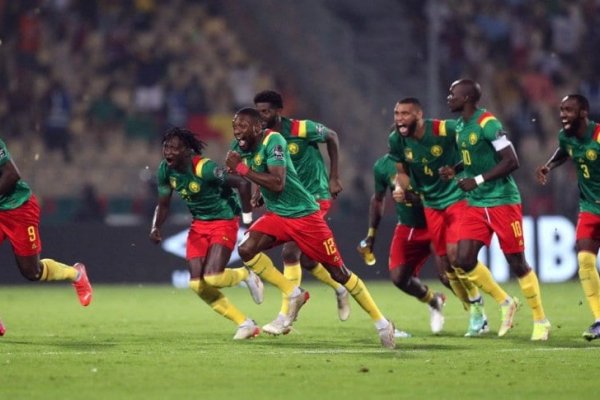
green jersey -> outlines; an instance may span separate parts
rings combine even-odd
[[[282,117],[280,134],[286,139],[289,153],[299,179],[305,187],[317,200],[322,199],[330,199],[328,173],[323,158],[317,144],[326,142],[326,133],[328,129],[322,124],[308,120],[298,120]]]
[[[577,172],[578,184],[580,192],[580,210],[600,215],[600,124],[590,121],[582,139],[575,137],[567,136],[563,129],[559,133],[559,147],[568,153],[571,158],[577,166]]]
[[[9,193],[0,195],[0,210],[12,210],[17,208],[27,201],[32,196],[32,191],[26,182],[21,179],[19,179],[16,184],[15,188]],[[4,165],[12,159],[4,142],[0,138],[0,166]]]
[[[396,163],[389,155],[385,155],[376,161],[373,168],[375,187],[375,192],[384,194],[389,189],[391,193],[395,188],[395,177],[397,173],[396,167]],[[398,220],[398,223],[412,227],[418,228],[422,228],[426,226],[424,212],[422,204],[399,203],[395,201],[395,207]]]
[[[502,125],[493,115],[480,107],[468,121],[464,121],[462,117],[457,120],[456,130],[457,134],[457,144],[462,156],[465,176],[474,177],[488,171],[498,164],[501,158],[492,143],[501,136],[502,130]],[[521,203],[520,193],[512,176],[508,175],[502,178],[486,181],[473,190],[467,193],[469,205],[479,207],[485,207]]]
[[[168,196],[175,190],[186,204],[194,219],[203,220],[226,220],[233,219],[240,211],[239,202],[235,193],[225,183],[225,172],[212,160],[198,156],[193,156],[191,166],[183,173],[169,167],[164,159],[160,164],[157,173],[158,192],[160,196]]]
[[[260,186],[260,190],[267,210],[281,216],[295,218],[309,215],[319,210],[320,208],[313,195],[310,194],[300,181],[298,177],[287,148],[287,143],[283,136],[277,132],[265,129],[263,138],[254,151],[248,152],[242,152],[235,140],[232,148],[241,155],[244,163],[254,171],[263,173],[268,171],[268,166],[282,166],[286,168],[286,178],[284,188],[282,192],[277,193]]]
[[[456,120],[443,120],[425,119],[425,133],[419,140],[412,137],[404,137],[395,130],[390,134],[389,139],[390,156],[396,161],[408,165],[414,189],[422,195],[424,206],[439,210],[444,209],[466,197],[465,193],[459,188],[456,180],[443,180],[438,173],[440,167],[455,165],[460,159],[455,143],[456,137]]]

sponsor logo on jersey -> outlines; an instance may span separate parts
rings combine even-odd
[[[438,157],[442,155],[443,151],[442,147],[438,145],[435,145],[431,147],[431,154],[435,156],[436,157]]]
[[[316,127],[317,132],[320,134],[322,134],[325,128],[323,124],[317,123],[315,127]]]
[[[169,180],[170,185],[172,189],[175,189],[177,185],[177,182],[175,177],[170,177]]]
[[[591,149],[590,149],[586,151],[585,155],[588,160],[593,161],[597,159],[597,154],[595,150]]]
[[[288,145],[288,149],[290,153],[290,154],[295,155],[299,152],[299,146],[295,143],[289,143]]]
[[[573,151],[571,146],[568,146],[567,149],[567,151],[570,157],[573,158]]]
[[[476,133],[473,132],[469,134],[468,138],[470,145],[475,145],[477,143],[478,139],[478,137]]]
[[[275,160],[280,161],[284,160],[284,154],[283,147],[280,145],[276,145],[273,149],[273,155],[275,159]]]
[[[406,160],[409,162],[412,162],[413,160],[413,153],[411,148],[405,148],[404,152]]]
[[[0,159],[2,159],[7,157],[7,153],[6,149],[2,148],[0,150]]]
[[[190,182],[190,185],[189,183],[188,187],[190,191],[190,192],[194,193],[198,193],[200,190],[200,184],[196,182]]]

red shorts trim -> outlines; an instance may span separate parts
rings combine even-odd
[[[186,259],[189,260],[196,258],[202,258],[206,257],[209,247],[215,244],[221,245],[233,250],[237,240],[237,234],[239,226],[239,217],[231,220],[213,220],[209,221],[197,220],[193,220],[189,230],[186,247]]]
[[[40,254],[42,250],[41,238],[39,233],[40,211],[40,207],[36,198],[33,194],[27,201],[17,208],[12,210],[4,210],[0,211],[0,243],[8,237],[15,255],[20,256],[28,256]]]
[[[460,233],[460,239],[481,241],[487,246],[489,246],[494,233],[497,235],[500,246],[503,252],[509,254],[524,252],[523,222],[522,224],[522,210],[520,204],[511,204],[492,207],[468,207],[463,216]]]
[[[464,211],[468,208],[468,204],[466,200],[461,200],[442,210],[434,209],[427,207],[424,208],[427,225],[435,251],[438,256],[445,256],[447,253],[447,248],[448,244],[454,244],[458,242],[461,222],[464,217]]]
[[[600,216],[589,212],[579,212],[578,219],[576,229],[576,240],[585,239],[590,239],[600,241]]]
[[[390,247],[388,266],[390,271],[397,268],[409,266],[414,267],[414,276],[418,275],[420,270],[431,253],[431,242],[429,233],[427,228],[416,228],[401,224],[397,224],[394,233]]]
[[[337,266],[342,266],[343,262],[342,258],[338,251],[332,232],[322,216],[320,210],[307,216],[296,218],[283,217],[271,212],[266,213],[253,223],[249,230],[263,233],[275,238],[276,242],[275,246],[290,241],[294,241],[305,255],[314,260],[325,264]]]

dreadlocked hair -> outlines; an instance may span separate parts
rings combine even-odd
[[[206,148],[206,143],[197,138],[197,136],[190,130],[177,127],[173,127],[168,129],[163,136],[162,144],[175,137],[179,138],[185,145],[187,147],[194,151],[196,154],[201,155],[204,148]]]

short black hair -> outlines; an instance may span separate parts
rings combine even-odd
[[[575,100],[578,104],[580,110],[588,111],[589,113],[589,103],[588,99],[584,96],[580,94],[570,94],[566,96],[566,98]]]
[[[167,130],[163,135],[162,144],[175,137],[179,138],[184,144],[188,148],[194,151],[196,154],[201,155],[204,148],[206,148],[206,143],[202,141],[190,130],[178,127],[172,127]]]
[[[255,95],[254,100],[254,104],[263,103],[268,103],[272,106],[276,108],[283,109],[283,100],[281,94],[275,91],[271,90],[266,90],[260,92]]]
[[[398,101],[399,104],[412,104],[420,108],[422,108],[422,106],[420,102],[417,98],[413,97],[407,97]]]
[[[259,121],[261,119],[260,114],[256,109],[250,107],[246,107],[241,109],[236,112],[234,117],[240,115],[244,115],[249,116],[255,120]]]

